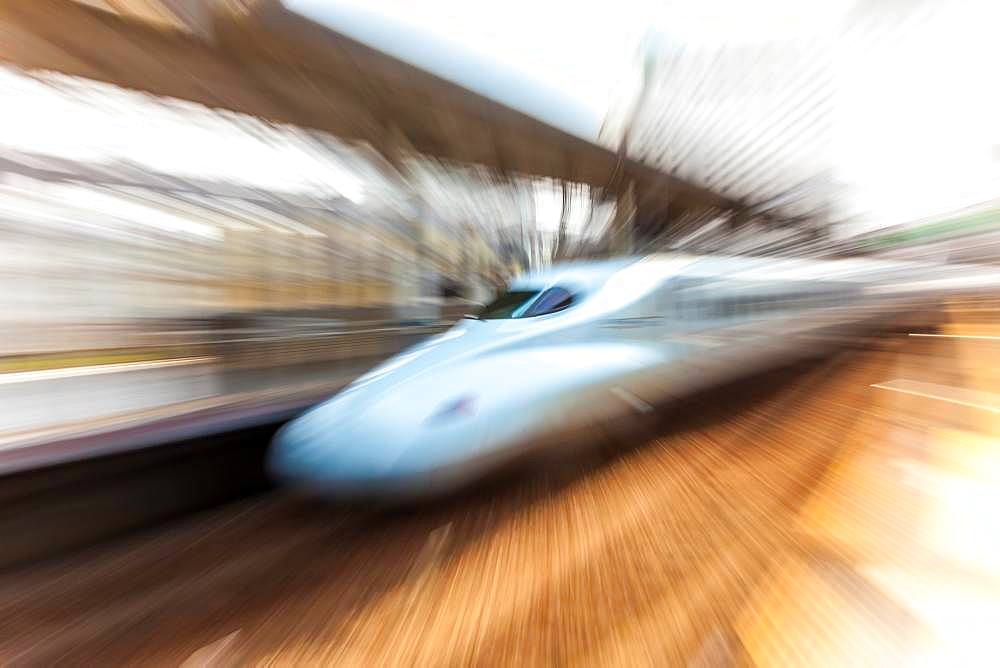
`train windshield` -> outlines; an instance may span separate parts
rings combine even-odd
[[[572,305],[574,297],[566,288],[554,287],[543,291],[513,291],[502,294],[480,311],[476,317],[483,320],[527,318],[554,313],[565,309]]]

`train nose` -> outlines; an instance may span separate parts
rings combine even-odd
[[[373,481],[391,476],[393,466],[403,451],[410,447],[414,438],[413,431],[391,421],[365,419],[364,415],[346,416],[336,415],[337,411],[319,410],[303,416],[282,428],[273,439],[267,463],[269,473],[279,481],[350,491]]]
[[[317,468],[325,463],[322,444],[323,430],[317,429],[301,418],[291,422],[280,429],[273,439],[268,454],[267,469],[272,478],[285,482],[299,482],[315,476]]]

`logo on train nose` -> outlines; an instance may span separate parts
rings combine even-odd
[[[457,399],[447,402],[427,419],[427,423],[433,423],[456,418],[472,416],[475,412],[476,402],[475,396],[471,395],[467,395]]]

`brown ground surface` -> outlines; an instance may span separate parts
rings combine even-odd
[[[678,405],[663,432],[609,460],[571,470],[535,471],[429,507],[391,512],[351,510],[297,500],[279,493],[243,501],[61,560],[0,577],[0,663],[7,665],[625,665],[890,665],[909,662],[915,654],[959,658],[942,650],[952,638],[908,582],[939,583],[938,593],[972,588],[989,601],[1000,600],[994,553],[971,540],[998,522],[978,508],[992,499],[981,484],[998,482],[997,412],[989,407],[1000,363],[1000,339],[898,337],[869,348],[757,378]],[[977,485],[978,495],[939,494],[941,486],[962,490]],[[871,386],[898,380],[908,392]],[[960,313],[946,333],[961,335]],[[951,481],[929,488],[927,479]]]

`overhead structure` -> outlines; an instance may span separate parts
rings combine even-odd
[[[809,35],[746,44],[722,40],[712,44],[686,43],[683,34],[651,41],[645,52],[644,84],[636,101],[611,112],[601,139],[614,144],[618,136],[630,157],[748,203],[748,218],[766,214],[775,222],[800,224],[824,218],[836,193],[832,182],[833,120],[835,110],[834,37]]]
[[[323,131],[351,141],[367,142],[397,166],[406,155],[415,153],[447,161],[483,165],[504,174],[534,176],[587,184],[605,197],[626,197],[642,212],[669,212],[672,218],[686,213],[740,209],[740,203],[570,134],[290,12],[278,0],[87,0],[0,0],[0,58],[28,70],[45,69],[260,117],[267,120]]]

